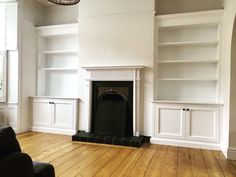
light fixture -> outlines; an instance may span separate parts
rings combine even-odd
[[[50,2],[55,3],[53,4],[64,5],[74,5],[80,2],[80,0],[47,0]]]

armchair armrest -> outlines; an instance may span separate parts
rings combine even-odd
[[[1,158],[0,159],[0,176],[3,177],[34,177],[33,166],[32,160],[30,156],[24,153],[16,152]]]

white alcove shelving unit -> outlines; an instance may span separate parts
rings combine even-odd
[[[46,96],[69,97],[76,97],[78,91],[76,83],[77,83],[78,75],[78,24],[68,24],[66,25],[60,25],[41,27],[37,27],[36,29],[38,36],[38,96]]]
[[[154,85],[155,83],[154,94],[154,141],[160,143],[178,145],[191,146],[198,144],[201,148],[218,147],[220,127],[219,128],[220,114],[220,110],[219,95],[220,77],[219,73],[221,60],[221,23],[223,10],[208,11],[189,13],[165,15],[156,16],[156,46],[155,75]],[[210,124],[201,129],[201,124],[205,124]],[[181,139],[181,141],[176,141]]]
[[[68,24],[48,26],[36,27],[38,52],[37,63],[37,77],[38,75],[37,84],[37,96],[33,96],[33,124],[32,128],[33,130],[57,133],[70,134],[76,133],[78,98],[77,99],[78,92],[78,25],[77,23],[74,24]]]

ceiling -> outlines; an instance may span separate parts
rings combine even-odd
[[[55,5],[47,0],[33,0],[35,1],[42,5],[47,7]]]

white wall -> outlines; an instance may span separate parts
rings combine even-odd
[[[229,137],[230,147],[234,147],[236,148],[236,112],[236,49],[236,20],[234,23],[234,26],[232,38],[231,58],[231,72],[230,89],[230,133]]]
[[[33,0],[21,0],[23,3],[23,17],[24,19],[32,22],[37,26],[41,26],[45,24],[45,18],[47,18],[46,13],[45,7],[44,7],[41,5],[37,3]]]
[[[9,108],[9,113],[16,117],[18,124],[17,126],[18,128],[17,132],[24,132],[30,130],[30,123],[32,118],[30,114],[29,96],[35,95],[36,87],[36,63],[37,59],[36,54],[36,49],[35,26],[44,24],[44,8],[40,5],[36,3],[31,0],[19,0],[19,13],[18,27],[19,49],[18,47],[19,54],[19,58],[18,69],[19,67],[18,76],[18,91],[17,95],[18,99],[18,107],[16,107],[16,113],[12,112]],[[10,108],[13,109],[13,107]]]
[[[233,61],[232,66],[231,68],[231,60],[234,58],[231,58],[231,49],[233,52],[234,48],[233,46],[232,48],[232,37],[235,17],[236,11],[236,1],[234,0],[226,0],[225,3],[225,7],[223,23],[223,36],[222,38],[223,42],[222,61],[221,59],[222,64],[221,71],[221,81],[222,79],[221,86],[221,100],[224,104],[223,117],[223,126],[222,149],[225,155],[230,159],[236,159],[236,138],[235,134],[236,130],[235,125],[236,125],[236,121],[235,114],[236,116],[235,108],[235,104],[233,99],[235,98],[235,94],[234,85],[235,76],[233,76],[234,72],[231,71],[236,69],[232,67],[236,66],[235,65]]]
[[[68,6],[62,6],[54,5],[56,6],[46,7],[45,8],[45,15],[44,24],[47,25],[65,24],[72,23],[77,23],[78,15],[78,5]]]
[[[156,0],[156,8],[157,14],[168,14],[181,13],[188,12],[201,11],[218,9],[222,9],[223,7],[223,0]]]
[[[20,102],[19,109],[20,107],[21,126],[21,130],[24,131],[30,130],[31,122],[32,119],[29,98],[30,96],[34,96],[36,93],[36,65],[37,67],[36,60],[36,37],[34,23],[31,22],[27,20],[23,20],[23,24],[22,31],[23,29],[22,40],[22,55],[21,62],[20,66],[21,66],[20,74],[21,78],[20,82]]]
[[[141,107],[144,106],[143,115],[141,115],[141,121],[143,124],[142,133],[146,135],[152,135],[152,104],[151,102],[153,98],[153,62],[154,26],[154,0],[105,0],[81,0],[79,8],[79,56],[80,66],[114,66],[137,65],[144,65],[146,66],[143,77],[143,94],[141,100]],[[84,130],[88,130],[87,120],[84,120],[87,114],[85,105],[86,96],[84,93],[86,88],[85,77],[80,79],[80,91],[79,96],[81,99],[79,129]],[[81,76],[84,76],[84,71],[81,71]]]

